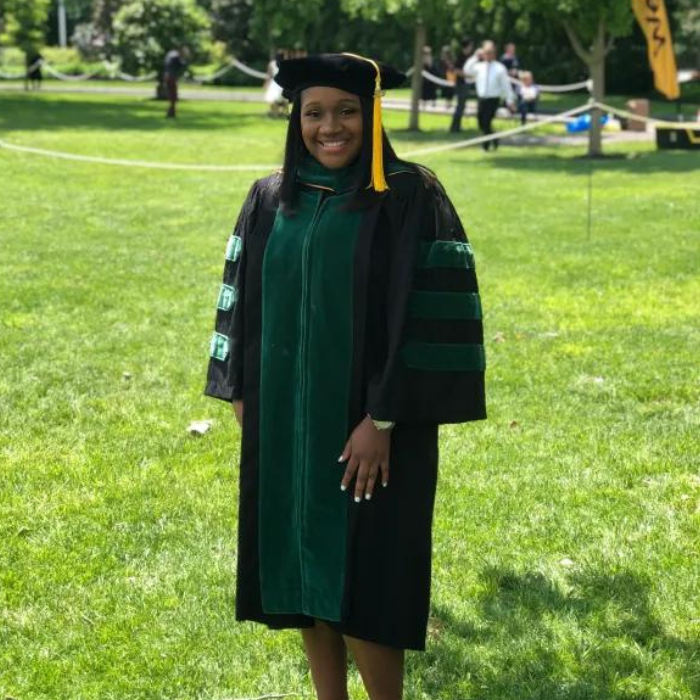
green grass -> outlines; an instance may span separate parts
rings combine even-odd
[[[453,151],[424,160],[439,174],[462,216],[476,251],[486,315],[489,421],[442,429],[440,486],[435,516],[433,602],[428,651],[408,654],[407,700],[690,700],[700,695],[700,303],[700,175],[697,152],[655,152],[648,143],[625,146],[627,158],[594,163],[591,231],[587,232],[588,165],[574,148],[508,148],[487,156],[478,150]],[[226,238],[254,174],[140,170],[55,160],[0,150],[0,695],[25,700],[221,700],[281,691],[313,697],[297,632],[275,633],[233,620],[239,434],[225,405],[201,396]],[[124,98],[0,94],[0,139],[78,153],[155,161],[213,163],[280,162],[284,124],[260,118],[258,106],[218,103],[184,103],[177,123],[164,121],[160,104]],[[401,131],[406,115],[388,114],[387,121],[399,152],[443,138],[444,121],[430,117],[420,138]],[[216,420],[212,432],[198,440],[185,433],[191,419]],[[357,672],[351,671],[352,698],[364,698]]]

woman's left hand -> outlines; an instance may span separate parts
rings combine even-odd
[[[366,416],[354,430],[347,442],[338,462],[347,462],[347,466],[341,482],[341,489],[346,490],[354,476],[357,476],[355,486],[355,502],[360,502],[363,497],[367,500],[371,499],[377,478],[381,472],[383,486],[388,485],[391,430],[378,430],[370,417]]]

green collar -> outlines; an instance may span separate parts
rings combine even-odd
[[[313,157],[308,156],[301,161],[297,171],[297,181],[308,186],[331,190],[337,193],[347,192],[355,187],[359,165],[358,161],[344,168],[332,169],[327,168],[321,164]],[[416,173],[411,169],[400,162],[390,162],[384,165],[387,177],[401,173]]]
[[[297,178],[298,182],[315,187],[332,190],[335,192],[343,192],[352,189],[355,185],[358,168],[358,162],[342,168],[334,169],[328,169],[311,156],[303,159],[297,170]]]

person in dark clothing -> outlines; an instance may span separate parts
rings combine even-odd
[[[474,50],[474,45],[472,40],[467,38],[461,42],[461,52],[458,58],[454,69],[455,81],[455,86],[454,90],[457,98],[455,109],[450,128],[450,132],[455,133],[461,131],[461,125],[463,116],[466,108],[469,88],[464,71],[464,66]]]
[[[236,620],[251,620],[275,629],[300,628],[318,700],[347,700],[347,652],[353,655],[371,700],[401,700],[405,649],[425,650],[430,599],[432,522],[438,470],[438,425],[486,418],[482,313],[473,253],[456,210],[436,176],[424,167],[398,159],[381,125],[381,92],[402,85],[406,76],[390,67],[354,54],[326,54],[282,61],[275,79],[292,103],[283,170],[254,182],[227,244],[204,394],[230,403],[241,428],[236,593]]]
[[[25,90],[32,89],[40,89],[42,84],[43,76],[41,66],[42,65],[43,57],[39,51],[34,50],[26,52],[25,57],[25,64],[26,68],[25,75]]]
[[[169,118],[176,118],[176,105],[178,101],[178,81],[180,77],[184,72],[187,66],[186,62],[187,50],[185,46],[179,48],[170,50],[166,55],[164,62],[164,80],[166,91],[166,95],[169,105],[166,115]]]
[[[505,49],[500,61],[505,67],[510,78],[518,78],[520,67],[520,62],[516,52],[516,45],[511,42],[505,45]]]
[[[430,101],[435,107],[437,96],[437,85],[431,80],[423,76],[421,87],[421,99],[426,107]],[[422,70],[431,75],[435,75],[436,67],[431,47],[426,45],[423,49]]]

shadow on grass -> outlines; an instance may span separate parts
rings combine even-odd
[[[479,131],[475,129],[464,129],[458,133],[451,133],[446,129],[435,129],[423,131],[413,131],[406,129],[388,129],[387,133],[393,143],[409,142],[418,143],[424,143],[428,144],[437,142],[442,143],[456,142],[473,138],[480,135]]]
[[[595,171],[636,173],[640,174],[658,172],[681,173],[700,172],[700,163],[697,152],[689,151],[659,151],[626,155],[620,157],[589,160],[578,156],[562,156],[549,154],[535,153],[523,158],[523,147],[518,147],[518,155],[510,155],[506,152],[510,147],[505,140],[499,153],[490,159],[490,165],[497,169],[512,170],[543,171],[573,175],[588,176],[590,169]],[[610,144],[606,150],[612,155],[625,146],[622,144],[616,148],[615,144]],[[461,162],[451,158],[452,163],[457,165]]]
[[[68,100],[53,99],[49,101],[33,96],[2,95],[0,99],[0,131],[9,132],[20,130],[75,129],[154,131],[167,129],[192,130],[234,129],[238,126],[265,122],[265,113],[242,114],[231,111],[222,112],[212,108],[200,112],[189,111],[180,104],[180,116],[175,120],[165,119],[167,102],[136,98],[105,101],[72,99]]]
[[[650,583],[632,572],[571,574],[562,588],[539,573],[518,573],[505,569],[488,569],[482,575],[483,592],[478,620],[474,625],[456,618],[447,608],[433,609],[437,630],[425,654],[416,656],[413,672],[420,677],[421,689],[430,697],[447,694],[457,700],[650,700],[657,695],[650,690],[659,679],[654,670],[673,674],[675,680],[681,679],[693,697],[700,697],[700,641],[687,642],[667,633],[652,609],[649,600]],[[463,686],[466,677],[475,691],[450,693],[451,687]]]

